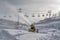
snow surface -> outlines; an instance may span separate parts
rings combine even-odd
[[[6,20],[4,20],[2,21],[0,20],[0,40],[60,40],[60,29],[59,28],[60,28],[60,25],[59,24],[60,24],[60,19],[53,19],[53,20],[49,20],[49,21],[47,20],[48,23],[47,24],[45,19],[43,23],[42,22],[40,24],[38,24],[38,26],[36,26],[36,29],[38,29],[39,30],[38,33],[35,31],[35,32],[29,32],[28,30],[26,30],[26,27],[28,29],[27,26],[24,27],[23,26],[20,26],[20,28],[18,29],[15,28],[15,26],[16,26],[14,22],[11,22],[11,21],[6,21]],[[54,25],[53,27],[52,25]],[[11,24],[11,23],[13,23]],[[14,24],[12,25],[12,24]],[[45,23],[45,24],[44,23]],[[58,28],[57,27],[58,27]]]
[[[35,33],[37,32],[33,33],[35,32],[30,32],[22,30],[12,29],[4,29],[2,30],[1,28],[0,33],[0,40],[60,40],[60,30],[56,30],[55,32],[51,32],[50,30],[53,30],[51,29],[50,28],[48,33],[46,30],[47,33]]]

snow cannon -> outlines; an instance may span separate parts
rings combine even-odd
[[[31,32],[35,32],[35,26],[32,24],[29,30]]]

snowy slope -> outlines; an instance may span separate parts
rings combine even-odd
[[[36,28],[40,29],[49,28],[47,29],[51,28],[56,29],[60,29],[60,18],[56,18],[52,19],[54,18],[48,18],[50,19],[46,19],[39,22],[35,23]]]
[[[16,22],[3,19],[0,19],[0,28],[14,28],[14,27],[16,24]]]
[[[25,26],[23,27],[21,26],[20,29],[15,29],[15,23],[17,22],[13,22],[6,20],[0,20],[0,40],[60,40],[60,28],[59,30],[60,26],[60,19],[46,19],[45,21],[44,19],[42,23],[42,20],[41,23],[39,22],[37,23],[36,22],[35,25],[36,29],[39,29],[39,32],[38,33],[34,32],[32,32],[26,31],[26,28],[29,29],[26,27]],[[11,23],[12,23],[12,24],[11,25]],[[40,24],[37,24],[39,23]],[[19,26],[20,26],[20,25],[19,24]],[[21,28],[22,27],[22,30]],[[3,29],[2,30],[2,28],[3,28]],[[6,30],[6,28],[7,28],[7,29]]]
[[[50,31],[47,33],[46,34],[42,33],[36,33],[32,32],[34,33],[22,30],[12,29],[3,29],[1,30],[0,31],[0,40],[60,40],[60,30],[56,30],[55,32],[50,32]],[[50,30],[51,30],[51,29],[50,28]]]
[[[4,19],[0,19],[0,29],[8,28],[9,29],[13,29],[17,27],[17,22],[15,21],[8,20]],[[24,25],[22,26],[28,26],[25,24],[20,23],[20,26]]]

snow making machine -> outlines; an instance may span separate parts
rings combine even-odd
[[[32,24],[30,27],[29,31],[31,32],[35,32],[35,26]]]

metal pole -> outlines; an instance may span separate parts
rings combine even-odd
[[[19,13],[18,16],[18,21],[17,25],[19,25]]]
[[[18,15],[18,26],[19,24],[19,13],[23,12],[21,10],[23,9],[19,8],[18,11],[19,12]]]
[[[48,11],[49,15],[49,19],[51,15],[51,10]]]

